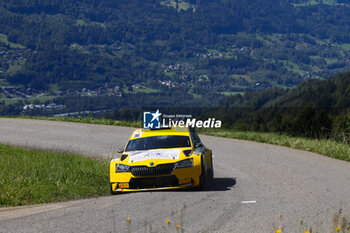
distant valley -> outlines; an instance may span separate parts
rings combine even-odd
[[[274,0],[265,1],[223,0],[216,1],[202,0],[154,0],[106,1],[86,0],[56,2],[45,0],[18,0],[0,3],[0,104],[3,115],[34,114],[49,114],[73,111],[95,111],[125,107],[149,106],[162,105],[213,106],[226,96],[251,92],[259,92],[273,88],[291,89],[304,80],[315,79],[325,79],[350,69],[350,3],[345,0],[280,1]]]

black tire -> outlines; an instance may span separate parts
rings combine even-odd
[[[114,192],[112,188],[112,184],[110,182],[110,189],[111,195],[117,195],[117,192]]]
[[[213,165],[212,154],[211,156],[211,167],[208,173],[208,176],[210,183],[213,181],[214,177],[214,170]]]
[[[204,164],[203,159],[203,157],[201,157],[201,171],[200,180],[200,184],[199,186],[200,190],[206,190],[208,187],[208,176],[205,169],[203,165]]]

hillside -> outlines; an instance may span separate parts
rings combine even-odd
[[[329,0],[325,1],[277,0],[220,0],[216,1],[204,0],[123,0],[119,1],[75,0],[58,1],[40,0],[16,0],[0,3],[0,101],[7,105],[16,103],[17,111],[5,111],[18,115],[20,107],[34,103],[38,105],[53,103],[66,106],[63,111],[107,109],[109,107],[96,105],[98,98],[104,98],[111,102],[122,102],[131,95],[136,95],[137,103],[143,105],[153,105],[156,94],[165,93],[175,96],[179,93],[189,93],[185,99],[190,99],[189,104],[195,105],[199,102],[209,105],[214,102],[210,96],[215,96],[218,100],[221,96],[252,91],[259,91],[275,87],[290,88],[307,79],[325,79],[332,75],[349,70],[350,66],[349,5],[346,1]],[[66,97],[78,99],[84,99],[84,103],[89,102],[89,108],[72,106],[67,103]],[[172,97],[164,104],[174,104]]]
[[[244,96],[237,95],[228,97],[221,101],[219,105],[220,113],[217,117],[225,118],[226,127],[229,127],[246,130],[280,132],[301,136],[334,138],[343,142],[350,143],[350,73],[344,73],[325,80],[310,80],[304,81],[294,88],[290,90],[283,90],[279,88],[267,90],[257,93],[248,93]]]

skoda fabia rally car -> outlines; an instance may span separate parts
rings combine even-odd
[[[155,130],[147,129],[138,129],[133,132],[124,150],[120,151],[122,154],[120,158],[114,159],[110,162],[110,186],[112,194],[123,192],[166,189],[179,189],[197,187],[205,189],[213,178],[213,171],[212,152],[202,144],[197,134],[193,129],[185,128],[171,128],[167,129],[159,129]]]

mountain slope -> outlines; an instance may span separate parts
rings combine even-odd
[[[203,98],[209,93],[219,95],[250,91],[259,91],[273,87],[293,87],[305,79],[327,77],[350,69],[349,43],[350,7],[346,4],[334,1],[330,4],[304,1],[250,0],[220,0],[216,1],[172,0],[161,1],[155,0],[128,0],[117,1],[77,0],[54,1],[44,0],[16,0],[0,2],[0,87],[15,86],[21,90],[11,91],[15,94],[0,94],[0,100],[8,102],[9,98],[32,102],[43,100],[35,96],[44,95],[51,101],[60,96],[68,96],[73,92],[80,97],[104,95],[124,96],[130,92],[167,92],[180,91],[190,93],[197,98]],[[25,91],[28,87],[34,90],[34,96]]]
[[[327,80],[312,80],[304,81],[296,87],[290,90],[273,89],[264,91],[257,93],[248,93],[243,97],[239,95],[225,98],[218,106],[222,113],[216,117],[225,119],[227,126],[247,130],[284,132],[293,135],[313,137],[331,137],[337,140],[348,143],[350,142],[350,73],[345,73],[332,77]]]

